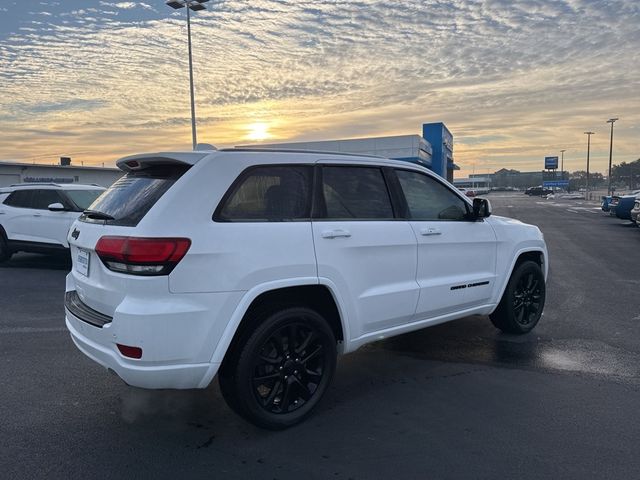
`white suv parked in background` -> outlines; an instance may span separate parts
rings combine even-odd
[[[542,314],[548,265],[546,244],[538,228],[515,220],[492,216],[487,199],[469,200],[450,184],[421,166],[382,158],[326,153],[232,149],[206,152],[160,153],[130,156],[116,162],[127,174],[98,199],[73,226],[69,238],[74,266],[67,278],[65,302],[67,326],[77,347],[92,359],[118,374],[127,384],[147,388],[206,388],[217,373],[224,398],[237,413],[260,426],[279,429],[295,424],[311,412],[328,387],[336,366],[336,353],[349,353],[370,342],[474,314],[489,315],[495,326],[508,333],[526,333],[534,327]]]
[[[22,251],[45,253],[69,248],[67,237],[71,225],[78,217],[105,189],[101,186],[73,184],[21,184],[0,188],[0,261],[7,261],[15,252]]]

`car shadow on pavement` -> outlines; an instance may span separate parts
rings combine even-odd
[[[313,416],[289,431],[306,431],[310,429],[325,429],[335,422],[335,426],[353,421],[341,413],[354,409],[358,411],[378,410],[369,403],[372,396],[383,401],[377,414],[385,415],[384,402],[397,403],[395,399],[416,388],[423,389],[435,380],[486,370],[490,363],[533,364],[529,357],[535,358],[535,347],[528,345],[515,346],[515,350],[504,346],[512,343],[511,336],[495,334],[487,319],[476,316],[461,320],[468,327],[466,336],[458,327],[445,325],[432,328],[430,332],[417,331],[365,346],[355,353],[340,358],[333,385]],[[150,433],[183,431],[185,446],[197,449],[208,447],[216,437],[228,438],[239,437],[258,440],[270,437],[275,433],[260,429],[244,421],[234,414],[224,401],[216,377],[206,390],[147,390],[124,386],[118,388],[117,405],[113,412],[125,424],[132,424]],[[403,409],[399,407],[385,412],[392,417]],[[508,337],[497,343],[494,336]],[[335,411],[342,412],[334,419]],[[515,339],[515,343],[523,343],[521,339]],[[205,439],[197,442],[194,438]]]
[[[65,252],[63,253],[48,254],[20,253],[14,254],[9,261],[0,263],[0,268],[38,269],[70,271],[72,265],[69,253]]]

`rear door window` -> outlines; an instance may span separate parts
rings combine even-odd
[[[132,171],[123,176],[110,187],[94,202],[90,206],[80,218],[83,222],[125,226],[136,226],[139,222],[162,196],[188,169],[189,165],[177,164],[152,166],[142,170]]]
[[[312,183],[312,167],[303,165],[271,165],[251,168],[243,173],[224,197],[214,216],[214,220],[219,221],[249,222],[264,221],[291,221],[309,219],[310,215]]]
[[[325,213],[324,217],[328,219],[341,220],[375,220],[394,219],[394,214],[390,197],[384,177],[381,169],[376,167],[324,166],[322,170],[322,188]]]

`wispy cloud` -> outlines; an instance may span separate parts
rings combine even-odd
[[[420,123],[444,120],[455,134],[457,161],[466,167],[494,169],[508,163],[538,170],[542,156],[566,147],[565,164],[578,168],[583,148],[583,130],[596,128],[594,168],[603,168],[608,142],[605,120],[613,114],[622,118],[616,126],[616,154],[627,160],[640,156],[638,134],[640,119],[640,4],[634,0],[613,0],[607,3],[594,0],[475,0],[357,0],[352,2],[263,0],[241,1],[208,1],[209,10],[194,14],[192,27],[200,139],[219,144],[244,143],[249,123],[267,122],[273,140],[301,140],[420,132]],[[61,138],[32,132],[23,136],[38,136],[38,142],[8,140],[2,136],[32,129],[36,111],[38,125],[76,133],[77,150],[91,150],[94,161],[113,161],[118,155],[138,150],[185,147],[190,145],[185,10],[173,12],[160,1],[140,2],[70,2],[43,8],[52,15],[29,15],[0,37],[0,79],[6,86],[0,99],[0,110],[11,113],[11,121],[0,120],[0,158],[38,155],[61,148]]]
[[[113,3],[101,1],[102,2],[99,2],[101,6],[105,6],[123,9],[131,9],[136,7],[137,6],[135,2],[123,2]]]
[[[152,6],[146,3],[142,2],[112,2],[100,1],[99,4],[101,6],[112,7],[112,8],[128,10],[130,9],[139,8],[156,11]]]

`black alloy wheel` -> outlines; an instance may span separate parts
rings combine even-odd
[[[227,355],[220,370],[219,381],[222,393],[229,406],[238,414],[258,426],[270,429],[283,429],[298,423],[311,413],[326,391],[332,379],[336,363],[336,341],[332,330],[325,319],[315,311],[305,307],[291,307],[250,320],[255,327],[241,338]]]
[[[542,287],[541,282],[536,276],[534,271],[529,271],[526,275],[522,275],[517,283],[513,294],[514,300],[513,305],[515,320],[524,327],[528,327],[533,322],[537,321],[541,311]]]
[[[313,329],[303,323],[291,323],[276,331],[265,341],[256,358],[252,380],[254,392],[258,401],[266,411],[273,413],[289,413],[305,405],[313,396],[322,382],[322,377],[326,370],[325,359],[323,354],[324,346],[322,340]]]
[[[516,266],[511,276],[499,305],[490,317],[494,326],[506,333],[519,334],[527,333],[535,327],[541,318],[544,308],[546,293],[545,278],[540,266],[532,261],[525,261]]]

